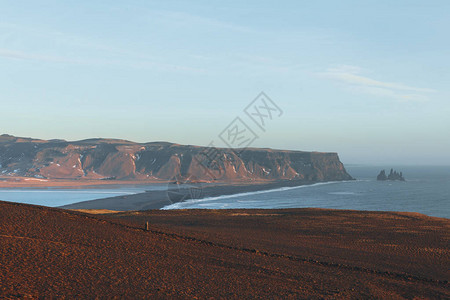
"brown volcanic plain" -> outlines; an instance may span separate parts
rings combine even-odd
[[[299,298],[449,298],[449,220],[410,213],[349,211],[312,209],[264,210],[200,210],[160,211],[156,210],[99,215],[0,201],[0,298],[32,297],[107,298],[271,298],[276,297]],[[144,224],[150,222],[150,231],[144,230]]]

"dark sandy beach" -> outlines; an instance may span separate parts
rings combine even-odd
[[[285,187],[291,187],[317,183],[303,180],[282,180],[272,182],[248,184],[228,184],[224,183],[216,184],[204,184],[198,183],[186,185],[167,184],[168,189],[160,191],[149,191],[133,195],[120,196],[80,202],[68,205],[62,206],[62,208],[69,209],[106,209],[119,211],[130,210],[138,210],[159,209],[163,207],[174,203],[181,200],[180,197],[184,197],[184,201],[192,198],[192,194],[188,188],[194,189],[195,194],[194,199],[199,199],[208,197],[212,197],[265,190],[275,189]]]
[[[415,213],[373,212],[312,209],[260,210],[189,210],[167,211],[156,210],[102,215],[91,215],[72,211],[4,202],[0,202],[0,298],[149,298],[275,298],[377,298],[422,298],[449,299],[449,252],[450,224],[448,219],[434,218]],[[151,230],[144,230],[144,223],[148,221]]]

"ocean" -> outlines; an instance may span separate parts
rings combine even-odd
[[[376,182],[376,177],[381,169],[385,169],[388,173],[391,167],[350,165],[345,168],[357,180],[353,181],[318,183],[313,185],[309,185],[233,195],[229,195],[188,201],[167,206],[162,209],[220,209],[243,208],[298,208],[307,207],[341,209],[386,211],[403,211],[416,212],[432,216],[450,218],[450,167],[402,166],[392,166],[398,171],[402,171],[406,180],[405,182],[395,181]],[[167,186],[159,184],[159,185],[102,187],[74,189],[57,189],[53,188],[39,189],[0,189],[0,200],[56,207],[83,201],[143,192],[147,190],[163,190]]]
[[[376,177],[382,168],[389,174],[390,167],[352,165],[345,168],[357,180],[353,181],[320,183],[312,185],[284,188],[273,190],[192,200],[164,207],[164,209],[220,209],[243,208],[300,208],[304,207],[384,211],[401,211],[416,212],[432,216],[450,218],[450,167],[402,166],[394,166],[395,170],[403,172],[406,181],[377,181]]]
[[[167,189],[167,185],[156,184],[154,185],[119,185],[115,186],[109,185],[90,187],[68,188],[0,188],[0,200],[14,202],[55,207],[62,206],[79,202],[104,198],[141,193],[146,191],[155,190],[163,190]]]

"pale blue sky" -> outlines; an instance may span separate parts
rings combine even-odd
[[[213,140],[219,145],[217,135],[237,116],[245,117],[243,110],[260,91],[265,91],[283,110],[285,114],[269,123],[265,133],[257,132],[260,137],[252,146],[338,152],[344,163],[417,164],[450,164],[450,83],[450,1],[116,1],[0,1],[0,133],[49,139],[60,138],[71,140],[95,137],[116,137],[142,142],[162,140],[186,144],[206,145]]]

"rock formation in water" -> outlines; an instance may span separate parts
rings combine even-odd
[[[394,180],[405,181],[402,172],[398,172],[392,169],[391,168],[389,175],[386,175],[386,174],[385,170],[381,170],[378,176],[377,175],[377,180],[381,181],[390,180]]]
[[[241,152],[226,148],[211,148],[162,142],[138,143],[123,140],[109,139],[92,139],[70,142],[62,140],[43,140],[0,135],[0,176],[20,176],[53,179],[62,179],[147,180],[169,180],[179,175],[188,177],[192,180],[211,182],[215,180],[224,181],[283,180],[327,181],[348,180],[352,179],[335,153],[328,153],[249,148]]]

